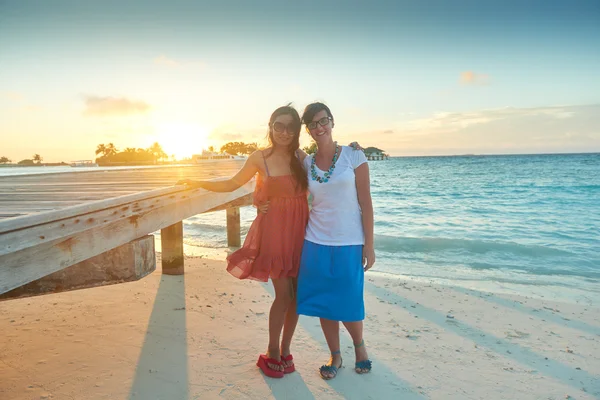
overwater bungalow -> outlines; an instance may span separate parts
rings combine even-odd
[[[364,150],[364,152],[366,156],[369,161],[387,160],[389,159],[389,155],[384,152],[384,150],[379,149],[375,147],[369,147]]]

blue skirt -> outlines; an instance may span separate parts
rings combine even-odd
[[[361,321],[365,318],[364,299],[364,270],[362,264],[362,245],[337,246],[321,245],[305,240],[302,253],[298,277],[297,302],[297,314],[323,318],[336,321],[351,322]]]

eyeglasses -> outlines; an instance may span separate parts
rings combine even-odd
[[[286,130],[288,135],[296,135],[300,130],[300,125],[293,123],[286,125],[280,122],[275,122],[272,126],[275,132],[280,133],[282,133]]]
[[[305,125],[308,130],[312,130],[316,128],[318,123],[320,126],[324,126],[328,124],[330,120],[331,121],[332,121],[332,117],[327,116],[329,117],[324,117],[320,119],[317,121],[313,121]]]

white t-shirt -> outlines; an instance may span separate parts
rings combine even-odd
[[[314,243],[331,246],[364,245],[364,234],[361,211],[358,199],[354,170],[368,160],[362,151],[357,151],[348,146],[342,146],[341,152],[332,175],[327,183],[320,183],[312,179],[311,172],[311,165],[314,155],[307,156],[304,161],[304,166],[307,171],[309,184],[309,190],[313,197],[312,207],[306,231],[305,239]],[[322,177],[326,171],[322,171],[315,165],[316,173]]]

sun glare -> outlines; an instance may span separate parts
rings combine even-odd
[[[170,158],[173,154],[179,160],[185,158],[189,158],[193,154],[201,153],[203,149],[208,147],[208,139],[209,131],[207,128],[191,123],[181,123],[170,123],[164,124],[159,127],[156,141],[160,144]]]

